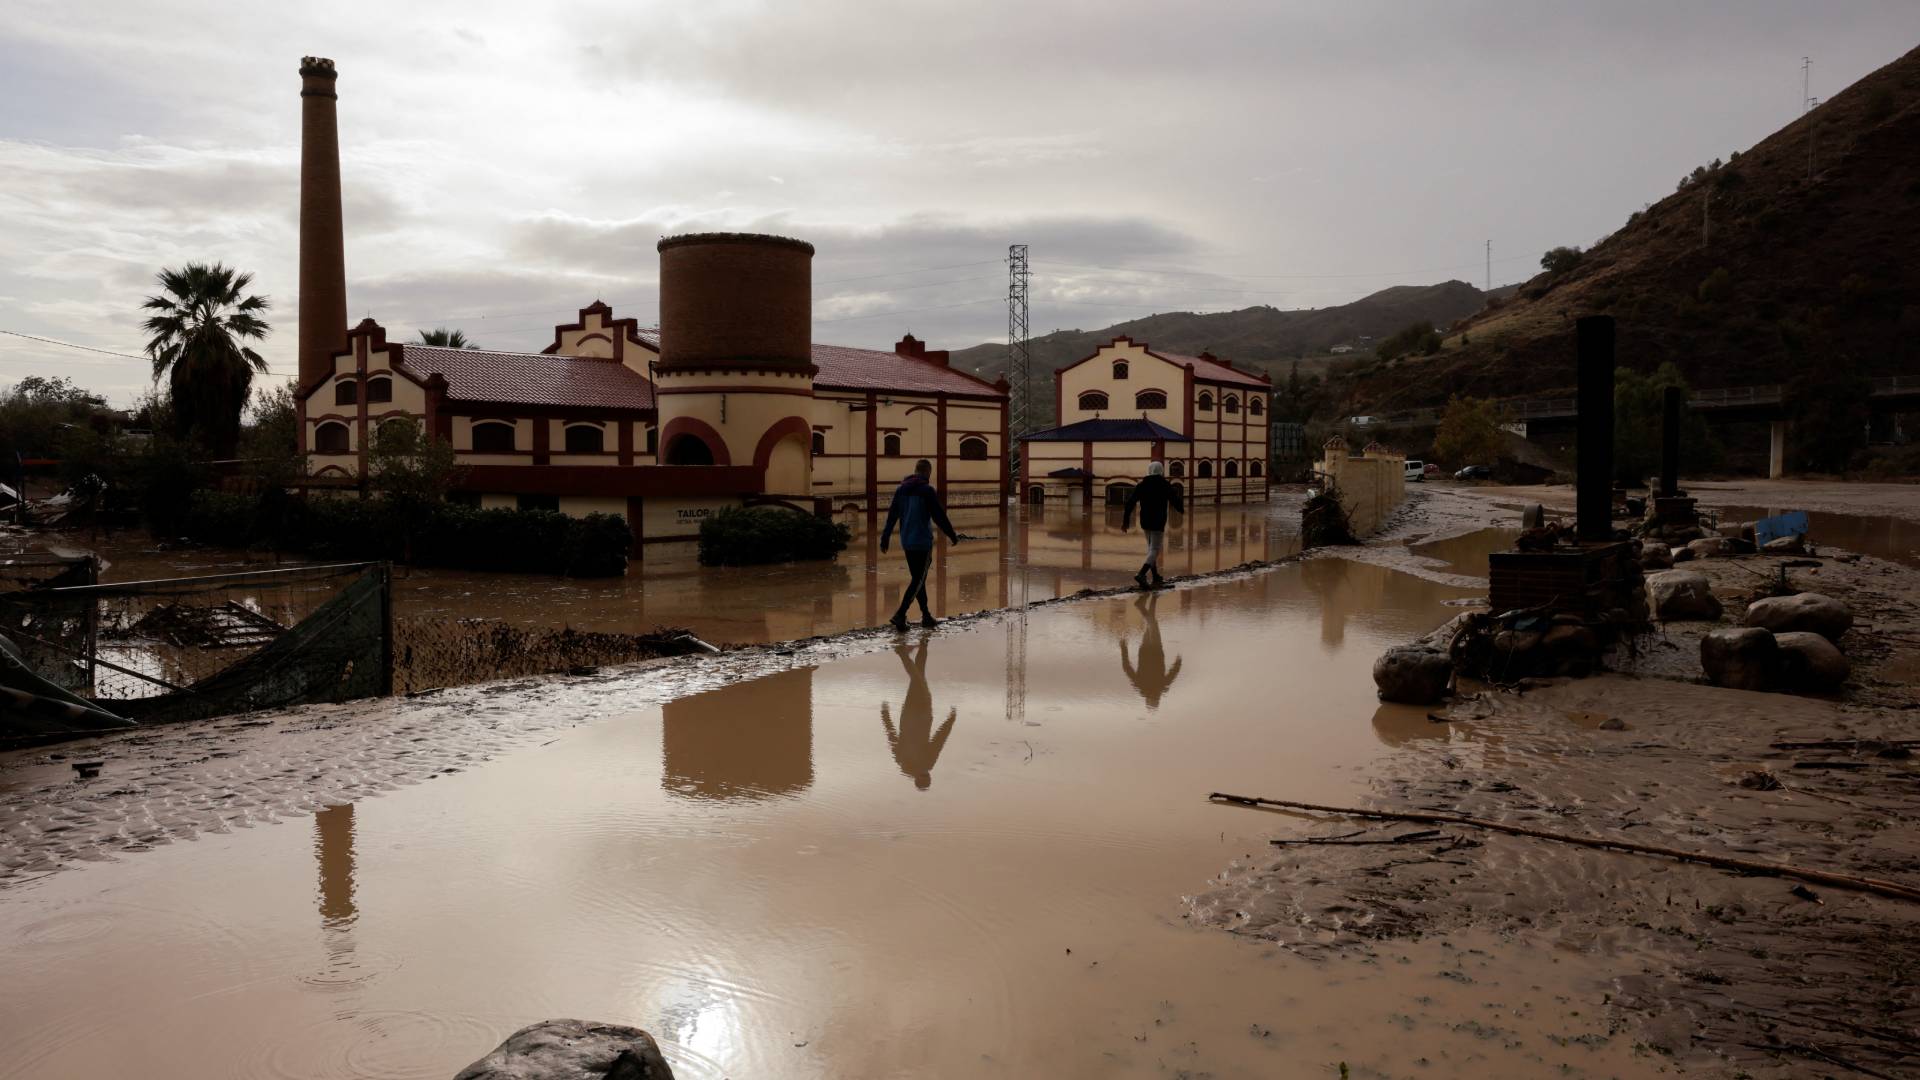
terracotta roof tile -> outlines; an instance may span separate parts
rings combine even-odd
[[[945,393],[1005,398],[1005,393],[985,381],[934,361],[892,352],[815,343],[811,347],[811,359],[817,370],[815,385],[823,388],[886,391],[929,394]],[[659,348],[659,330],[640,330],[640,337],[652,348]]]
[[[423,379],[437,373],[447,380],[449,399],[503,404],[648,410],[655,407],[652,386],[645,377],[610,359],[531,353],[507,353],[404,344],[402,362],[407,369]]]
[[[1190,442],[1189,437],[1145,418],[1115,419],[1102,419],[1085,420],[1059,427],[1034,432],[1024,437],[1033,441],[1142,441],[1163,440],[1171,442]]]
[[[1178,365],[1192,365],[1196,377],[1217,382],[1255,387],[1264,390],[1270,389],[1270,384],[1257,376],[1233,368],[1216,360],[1174,353],[1148,347],[1149,352]]]

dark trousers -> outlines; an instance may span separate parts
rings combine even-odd
[[[932,550],[902,549],[910,572],[910,581],[893,618],[897,620],[904,619],[911,603],[917,598],[923,616],[931,616],[926,589],[926,579],[930,571]]]

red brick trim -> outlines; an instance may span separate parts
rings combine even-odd
[[[457,489],[492,494],[528,494],[679,497],[713,495],[725,496],[756,494],[763,488],[764,474],[751,466],[635,466],[631,467],[588,465],[465,465],[456,484]]]
[[[797,435],[807,442],[810,456],[812,428],[805,419],[795,416],[790,416],[777,421],[764,432],[757,444],[754,454],[754,466],[764,471],[769,465],[772,453],[780,440],[790,435]]]
[[[697,418],[681,416],[668,421],[661,432],[658,443],[661,454],[665,454],[675,438],[683,434],[690,435],[699,439],[708,446],[715,466],[731,466],[731,461],[725,440],[714,428]]]
[[[691,394],[726,393],[753,394],[779,394],[811,397],[815,396],[811,390],[785,387],[771,387],[748,384],[729,384],[725,385],[705,385],[685,387],[656,387],[656,396]]]

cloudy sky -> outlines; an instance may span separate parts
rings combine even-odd
[[[1331,306],[1388,285],[1485,277],[1484,242],[1492,240],[1495,282],[1524,278],[1548,245],[1593,243],[1694,166],[1750,144],[1793,117],[1801,101],[1801,56],[1812,55],[1812,93],[1824,97],[1920,43],[1920,3],[1759,0],[1706,3],[1253,2],[760,0],[262,4],[113,0],[10,0],[0,31],[0,329],[128,354],[141,351],[137,307],[158,267],[209,259],[252,270],[279,327],[264,349],[278,374],[295,369],[298,58],[322,54],[338,61],[351,317],[373,314],[398,337],[432,325],[458,326],[489,347],[530,350],[595,297],[649,323],[656,317],[656,239],[672,232],[724,228],[776,231],[815,241],[815,340],[885,346],[907,330],[950,348],[1003,339],[1006,245],[1032,245],[1035,331],[1096,326],[1159,311]],[[0,336],[0,384],[31,374],[65,374],[124,403],[149,385],[143,361]]]

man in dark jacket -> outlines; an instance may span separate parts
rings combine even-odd
[[[1131,528],[1136,507],[1138,507],[1141,527],[1147,541],[1147,560],[1134,578],[1141,588],[1149,587],[1148,576],[1151,572],[1152,586],[1157,587],[1165,583],[1158,566],[1169,506],[1176,512],[1185,513],[1181,494],[1164,477],[1164,463],[1156,460],[1149,464],[1148,475],[1130,492],[1123,515],[1123,531]]]
[[[909,584],[890,623],[897,630],[905,631],[907,610],[916,598],[922,614],[921,625],[928,627],[937,625],[928,603],[926,581],[932,561],[935,526],[948,537],[950,543],[958,543],[958,537],[947,516],[936,488],[928,481],[933,466],[927,459],[917,461],[914,473],[905,478],[894,494],[880,540],[880,550],[886,553],[896,524],[900,529],[901,544],[910,572]]]

